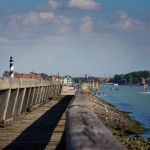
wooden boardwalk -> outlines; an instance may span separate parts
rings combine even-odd
[[[65,136],[65,128],[66,116],[65,112],[74,94],[73,92],[70,94],[66,95],[62,95],[52,100],[35,110],[28,114],[23,116],[19,119],[14,122],[13,125],[5,127],[6,128],[0,128],[0,149],[7,150],[52,150],[54,149],[59,150],[64,150],[66,149]]]

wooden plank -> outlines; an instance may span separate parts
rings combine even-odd
[[[57,146],[57,149],[64,147],[65,147],[65,143],[64,134],[66,119],[66,110],[72,98],[72,96],[60,96],[55,99],[50,101],[32,112],[28,114],[21,117],[20,119],[16,120],[12,126],[7,126],[4,128],[0,128],[0,149],[6,148],[11,149],[41,149],[50,149],[48,148],[55,149]]]

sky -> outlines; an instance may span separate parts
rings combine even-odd
[[[14,71],[21,73],[29,73],[33,71],[37,73],[45,73],[49,75],[60,74],[60,75],[83,76],[86,74],[90,76],[96,76],[100,77],[107,76],[112,76],[116,74],[124,74],[135,71],[150,70],[150,0],[80,0],[4,0],[0,0],[0,77],[5,71],[9,71],[9,60],[12,55],[14,62]]]

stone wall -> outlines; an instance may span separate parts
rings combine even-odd
[[[10,78],[0,78],[0,124],[1,126],[5,126],[8,122],[9,123],[15,118],[30,111],[44,103],[48,100],[52,98],[61,93],[62,86],[60,82],[49,81],[33,79],[17,78],[12,79]]]
[[[77,92],[68,109],[67,114],[66,134],[67,136],[67,149],[70,150],[111,150],[120,150],[124,149],[122,145],[117,141],[111,133],[104,125],[94,112],[91,107],[92,107],[92,104],[88,97],[81,88],[77,91]]]

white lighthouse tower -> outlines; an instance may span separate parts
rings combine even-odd
[[[10,58],[10,78],[14,78],[14,63],[12,55]]]

